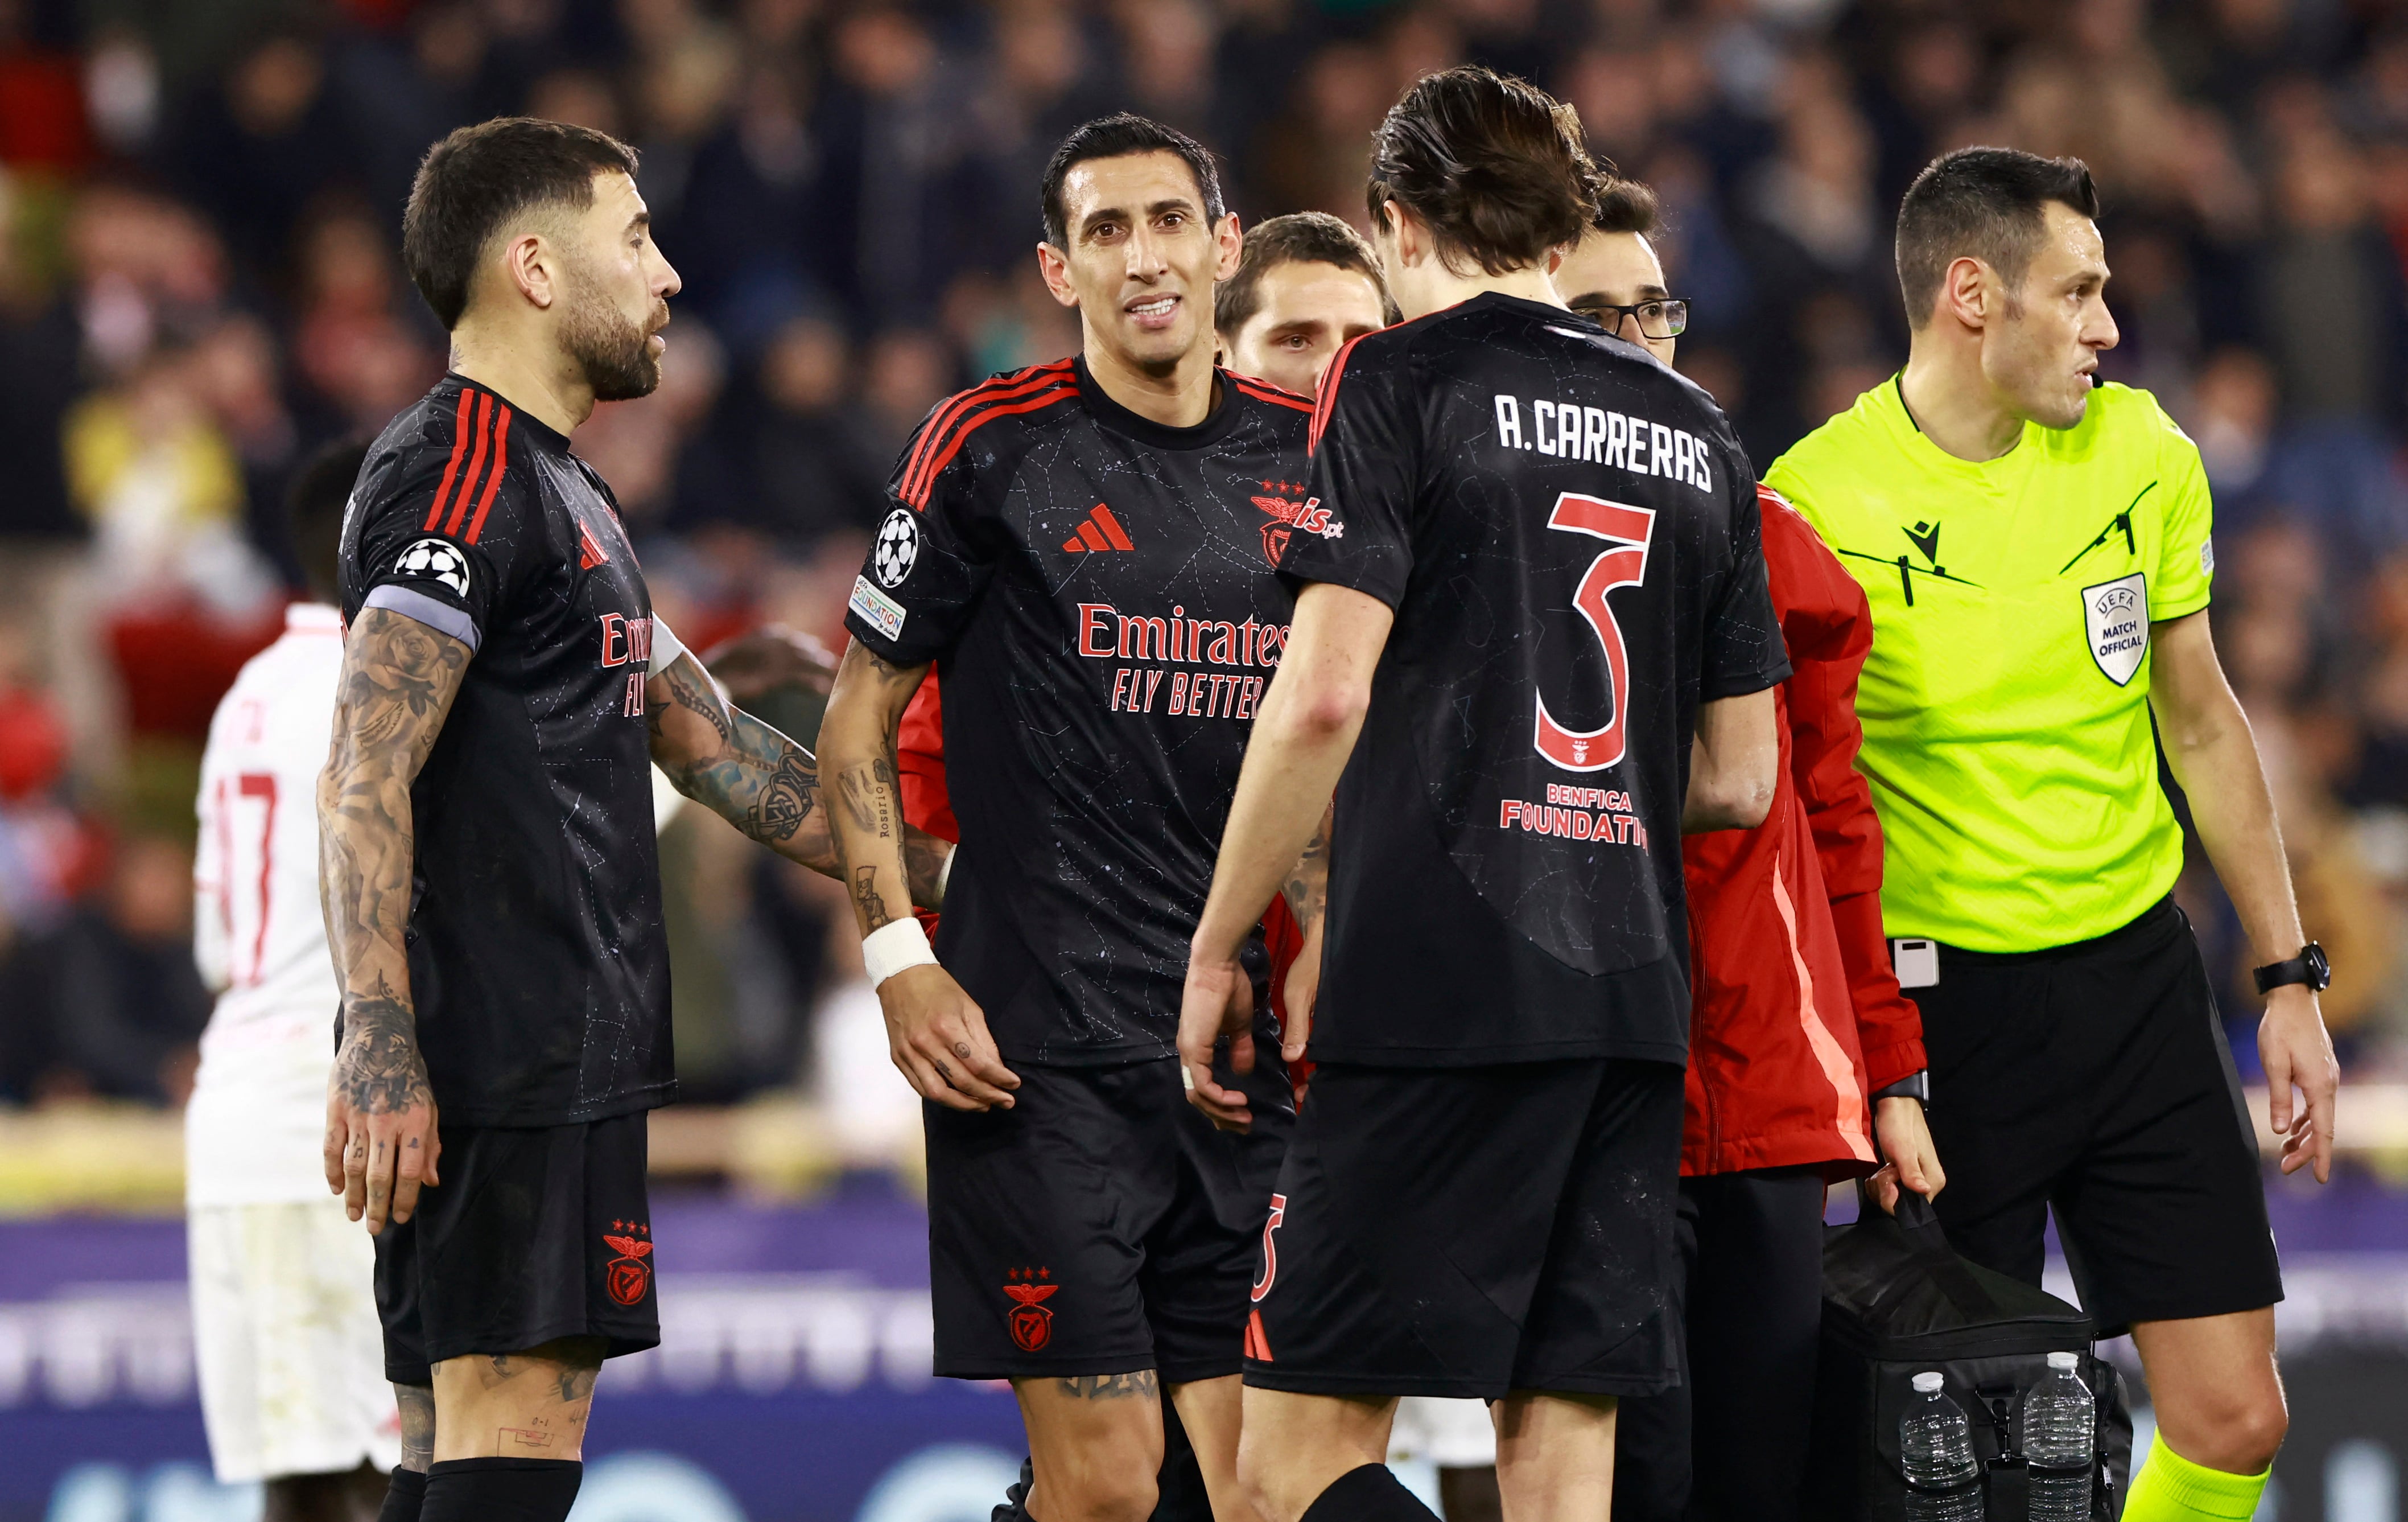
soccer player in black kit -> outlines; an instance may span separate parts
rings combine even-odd
[[[1173,1039],[1185,952],[1255,706],[1281,657],[1292,603],[1270,565],[1278,536],[1301,522],[1309,403],[1213,367],[1212,286],[1238,267],[1240,242],[1207,152],[1182,133],[1124,115],[1083,124],[1060,144],[1043,179],[1040,270],[1055,298],[1082,314],[1082,353],[993,380],[939,405],[898,464],[888,513],[852,596],[847,651],[820,735],[835,829],[898,1066],[925,1100],[937,1373],[1012,1382],[1027,1427],[1035,1485],[1021,1505],[1044,1522],[1144,1517],[1154,1506],[1166,1391],[1191,1439],[1218,1518],[1245,1516],[1235,1488],[1240,1371],[1254,1253],[1291,1113],[1284,1083],[1268,1065],[1243,1082],[1260,1123],[1250,1137],[1220,1133],[1182,1103]],[[947,783],[961,835],[935,952],[900,902],[895,750],[899,719],[932,661],[940,663]],[[1264,976],[1258,938],[1248,934],[1248,976]]]
[[[1759,823],[1774,790],[1773,688],[1789,671],[1766,585],[1752,469],[1712,401],[1654,359],[1565,309],[1545,273],[1549,251],[1577,239],[1595,210],[1596,175],[1570,111],[1525,83],[1464,67],[1419,80],[1377,130],[1369,198],[1377,248],[1405,323],[1351,342],[1322,383],[1309,497],[1281,570],[1299,590],[1292,638],[1252,738],[1186,983],[1180,1051],[1197,1107],[1232,1127],[1258,1120],[1246,1096],[1214,1071],[1215,1041],[1231,1037],[1230,1069],[1252,1063],[1239,940],[1337,791],[1324,968],[1309,1052],[1317,1065],[1265,1228],[1246,1371],[1241,1483],[1270,1522],[1429,1517],[1383,1464],[1394,1396],[1416,1394],[1492,1400],[1504,1512],[1518,1518],[1603,1517],[1610,1507],[1615,1396],[1660,1391],[1672,1377],[1670,1287],[1689,998],[1680,834]]]
[[[724,702],[709,677],[656,620],[608,487],[566,445],[595,403],[652,391],[676,276],[651,239],[632,151],[599,132],[509,118],[452,133],[422,164],[404,220],[404,255],[414,282],[452,336],[452,374],[391,423],[370,449],[343,524],[341,590],[348,632],[330,756],[319,788],[322,900],[342,997],[339,1047],[329,1084],[326,1177],[377,1238],[376,1289],[406,1444],[381,1515],[385,1522],[560,1522],[573,1502],[591,1395],[602,1359],[659,1342],[646,1182],[645,1113],[673,1098],[666,975],[649,763],[759,841],[826,872],[835,865],[810,753]],[[910,850],[924,885],[937,862],[922,838]]]

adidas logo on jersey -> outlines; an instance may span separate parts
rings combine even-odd
[[[1105,504],[1098,502],[1079,524],[1077,535],[1064,542],[1064,551],[1073,553],[1098,553],[1109,551],[1134,551],[1134,544],[1118,520]]]

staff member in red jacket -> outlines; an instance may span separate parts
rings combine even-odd
[[[1880,912],[1882,839],[1867,784],[1852,766],[1861,739],[1854,696],[1873,633],[1864,594],[1799,514],[1760,487],[1765,558],[1794,674],[1777,692],[1783,762],[1772,809],[1758,827],[1686,837],[1683,846],[1691,926],[1693,1012],[1678,1238],[1684,1257],[1686,1348],[1683,1385],[1662,1395],[1622,1401],[1612,1515],[1620,1522],[1712,1518],[1778,1522],[1797,1517],[1807,1451],[1820,1306],[1822,1213],[1827,1182],[1872,1172],[1887,1204],[1900,1184],[1928,1197],[1944,1182],[1925,1125],[1922,1025],[1891,969]],[[1649,238],[1656,208],[1647,187],[1624,180],[1603,197],[1598,223],[1555,275],[1568,304],[1670,364],[1687,304],[1670,295]]]

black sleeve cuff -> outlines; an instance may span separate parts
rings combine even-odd
[[[1911,1074],[1900,1080],[1875,1092],[1872,1098],[1876,1100],[1891,1098],[1912,1098],[1928,1106],[1931,1098],[1928,1069]]]

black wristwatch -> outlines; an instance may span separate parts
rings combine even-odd
[[[2295,958],[2255,968],[2252,974],[2261,997],[2278,987],[2298,984],[2307,984],[2312,991],[2322,992],[2329,987],[2330,981],[2329,962],[2319,943],[2309,941]]]

